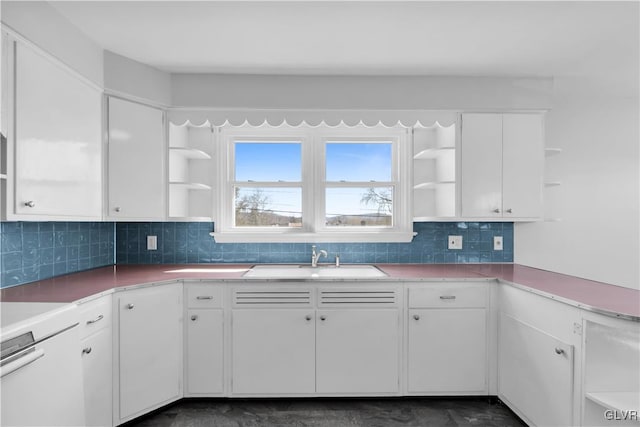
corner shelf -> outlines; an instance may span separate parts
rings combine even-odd
[[[585,397],[593,402],[609,409],[620,411],[639,410],[640,408],[640,392],[635,392],[631,391],[627,392],[620,391],[622,392],[589,392],[585,393]]]
[[[431,182],[425,182],[414,185],[414,190],[430,190],[435,189],[441,186],[454,185],[455,185],[456,181],[435,181]]]
[[[175,187],[184,189],[189,190],[210,190],[212,186],[205,184],[201,183],[181,182],[169,182],[170,185]]]
[[[435,159],[440,155],[447,152],[455,152],[455,147],[441,147],[437,148],[431,148],[425,149],[421,151],[414,155],[414,160],[418,160]]]
[[[169,169],[168,188],[169,192],[168,209],[168,221],[211,221],[213,206],[213,199],[214,178],[213,173],[214,133],[210,125],[195,126],[188,123],[181,125],[169,123]]]
[[[210,155],[203,151],[195,148],[179,147],[169,147],[170,153],[174,153],[178,155],[182,156],[186,159],[195,160],[201,159],[202,160],[211,159]]]

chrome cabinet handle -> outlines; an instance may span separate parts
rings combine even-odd
[[[510,207],[510,209],[507,209],[506,212],[510,214],[514,212],[513,211]]]
[[[82,354],[90,354],[92,352],[92,348],[91,347],[87,347],[82,350]]]
[[[134,308],[134,304],[130,304],[132,303],[129,304],[125,307],[130,310]]]
[[[439,298],[442,300],[455,300],[456,298],[456,296],[440,296]]]
[[[312,319],[312,316],[310,315],[306,315],[305,318],[308,322],[309,321]]]
[[[213,298],[213,296],[197,296],[196,299],[199,300],[212,300]]]
[[[192,315],[190,319],[193,321],[196,321],[198,318],[198,316],[196,315]]]
[[[320,315],[320,320],[323,321],[327,320],[326,319],[326,316],[322,315],[321,317]]]
[[[497,208],[492,211],[495,213],[500,213],[500,209]]]
[[[119,207],[115,207],[114,210],[116,212],[120,212],[121,210],[121,208]]]
[[[91,324],[96,323],[104,318],[104,316],[103,315],[99,315],[96,319],[90,320],[87,321],[86,324]]]
[[[31,208],[35,207],[36,206],[35,202],[31,200],[32,201],[28,201],[24,203],[24,206]]]
[[[555,353],[559,355],[561,355],[565,354],[565,351],[563,349],[556,347],[555,349]]]
[[[418,314],[414,314],[413,317],[413,319],[417,320],[416,321],[420,319],[420,316]]]

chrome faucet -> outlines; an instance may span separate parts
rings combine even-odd
[[[316,247],[317,246],[313,245],[312,246],[311,267],[317,267],[318,259],[322,256],[326,257],[328,256],[327,251],[323,250],[321,250],[318,252],[316,252]]]

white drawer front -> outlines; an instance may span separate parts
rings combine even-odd
[[[82,339],[106,327],[110,327],[112,322],[112,311],[111,296],[109,295],[89,302],[85,303],[79,305],[80,321],[80,334]]]
[[[450,285],[426,285],[423,287],[409,288],[409,308],[467,308],[486,307],[487,303],[487,287],[483,284],[461,285],[454,284]]]
[[[187,304],[188,308],[221,308],[223,305],[224,286],[221,284],[210,284],[186,284],[187,292]]]

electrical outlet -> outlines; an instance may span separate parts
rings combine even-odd
[[[461,250],[463,245],[463,237],[461,236],[448,236],[448,249],[454,249]]]
[[[149,235],[151,236],[147,236],[147,250],[157,250],[157,236],[153,235],[154,236]]]
[[[501,236],[494,236],[493,241],[493,249],[496,251],[502,251],[503,249],[503,237]]]

